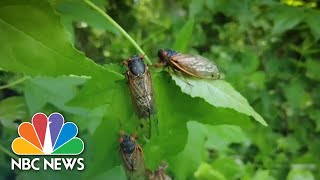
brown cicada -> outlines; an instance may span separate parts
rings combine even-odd
[[[145,168],[143,151],[141,147],[135,140],[136,136],[135,134],[131,136],[126,134],[122,131],[120,133],[120,154],[125,167],[126,175],[132,179],[137,179],[141,178],[145,176]]]
[[[147,175],[149,180],[171,180],[172,178],[165,173],[165,170],[168,166],[168,164],[164,162],[162,162],[160,166],[159,166],[155,172],[152,172],[148,170],[148,171]]]
[[[155,101],[150,73],[148,67],[143,60],[143,56],[134,55],[123,63],[128,66],[128,70],[126,74],[130,91],[132,102],[136,113],[140,120],[140,125],[143,132],[148,139],[151,137],[151,123],[152,119],[154,120],[157,133],[158,133],[157,126],[158,122],[156,114]]]
[[[160,49],[158,52],[158,57],[160,58],[160,62],[162,65],[171,67],[173,70],[185,73],[186,74],[199,78],[210,79],[219,79],[220,76],[218,67],[217,66],[214,62],[209,60],[206,58],[199,55],[197,55],[183,54],[173,50],[167,49]]]

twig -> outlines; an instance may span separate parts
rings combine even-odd
[[[1,150],[6,154],[15,159],[18,159],[18,156],[15,155],[11,152],[6,149],[0,144],[0,150]]]
[[[141,54],[145,55],[145,58],[148,63],[148,64],[152,65],[152,63],[145,53],[141,48],[123,28],[116,22],[107,14],[101,9],[93,3],[92,2],[88,0],[84,0],[85,3],[95,10],[101,15],[109,22],[121,32],[123,36],[125,36],[131,43]]]
[[[16,85],[17,84],[18,84],[30,78],[27,76],[25,76],[17,80],[6,85],[0,86],[0,90],[3,89],[11,87]]]

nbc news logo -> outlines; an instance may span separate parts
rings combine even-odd
[[[12,149],[15,154],[20,155],[41,155],[45,156],[50,155],[54,156],[71,155],[78,155],[82,153],[84,149],[84,143],[80,138],[76,137],[78,133],[78,128],[73,122],[64,122],[64,117],[59,113],[53,113],[48,117],[42,113],[36,113],[33,117],[31,123],[27,122],[20,124],[18,131],[19,137],[12,142]],[[70,170],[76,169],[80,171],[84,169],[84,158],[50,158],[50,161],[43,157],[43,166],[39,165],[40,158],[35,158],[31,160],[28,158],[20,158],[17,160],[11,158],[11,169],[13,170],[16,168],[22,170],[40,170],[42,166],[45,171],[46,169],[61,170],[63,166],[65,170]]]

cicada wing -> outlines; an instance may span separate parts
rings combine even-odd
[[[146,138],[150,139],[151,137],[151,120],[149,119],[139,119],[139,124],[140,122],[139,126],[141,130],[145,136]]]
[[[149,82],[146,86],[148,94],[149,100],[150,98],[149,105],[149,119],[153,121],[158,135],[158,120],[156,106],[154,91],[152,83],[151,76],[149,71],[147,71],[145,77],[149,80],[145,80]]]
[[[217,65],[212,61],[211,61],[204,57],[197,55],[181,54],[177,54],[179,55],[174,55],[171,59],[172,64],[179,70],[180,70],[190,75],[202,78],[218,79],[219,77],[219,71]]]
[[[157,112],[155,102],[155,98],[154,91],[153,87],[150,73],[148,69],[147,69],[145,78],[149,79],[145,81],[149,82],[150,83],[146,84],[146,88],[148,93],[149,100],[150,98],[149,105],[149,118],[148,118],[150,122],[149,122],[151,127],[151,122],[153,122],[156,132],[157,135],[159,135],[158,120]]]
[[[132,102],[134,106],[136,112],[140,120],[140,126],[144,134],[147,138],[151,138],[151,117],[154,115],[155,111],[154,98],[152,85],[149,71],[145,71],[147,72],[142,76],[133,76],[129,74],[128,76],[129,82],[129,86]]]
[[[129,161],[131,165],[132,169],[130,170],[139,171],[144,170],[145,166],[144,161],[144,157],[142,149],[140,145],[138,144],[136,144],[135,149],[133,153],[129,155],[130,159]]]
[[[121,151],[121,156],[124,162],[125,168],[126,173],[129,179],[144,179],[145,174],[145,170],[144,157],[142,149],[139,145],[137,143],[134,152],[131,154],[125,154],[125,153]]]
[[[149,71],[148,71],[142,76],[134,76],[129,78],[129,85],[131,97],[134,105],[137,110],[137,115],[138,113],[139,118],[148,118],[157,112],[155,110],[154,100],[154,96],[153,91],[152,84]]]
[[[139,86],[138,86],[136,81],[137,81],[133,75],[129,72],[127,72],[128,83],[130,94],[131,99],[134,110],[137,114],[139,114],[138,112],[139,108],[138,101],[138,95],[142,93],[142,91]]]
[[[147,68],[144,78],[145,78],[144,80],[145,84],[146,94],[145,94],[147,98],[148,113],[149,119],[152,116],[156,115],[156,112],[155,99],[153,86],[151,78],[150,72]]]
[[[121,150],[120,149],[120,154],[123,162],[126,168],[131,171],[134,169],[134,165],[132,159],[132,154],[126,154]]]
[[[138,144],[136,144],[135,157],[136,161],[135,166],[136,164],[137,169],[144,171],[145,170],[145,166],[144,157],[143,151],[140,145]]]

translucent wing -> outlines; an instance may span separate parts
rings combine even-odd
[[[132,154],[128,154],[124,153],[120,148],[120,154],[124,163],[125,167],[126,167],[125,170],[128,177],[134,179],[140,179],[144,177],[145,175],[145,168],[143,152],[141,147],[137,143],[134,151]]]
[[[149,72],[147,68],[146,71],[142,76],[135,76],[128,72],[129,87],[132,101],[133,104],[136,112],[140,120],[140,125],[142,130],[147,138],[151,138],[151,118],[156,114],[154,97],[152,85],[150,73]]]
[[[171,57],[171,61],[170,61],[174,67],[175,68],[188,74],[194,76],[202,78],[214,79],[218,79],[219,77],[219,72],[218,68],[215,63],[211,61],[204,57],[197,55],[182,54],[178,54]]]

